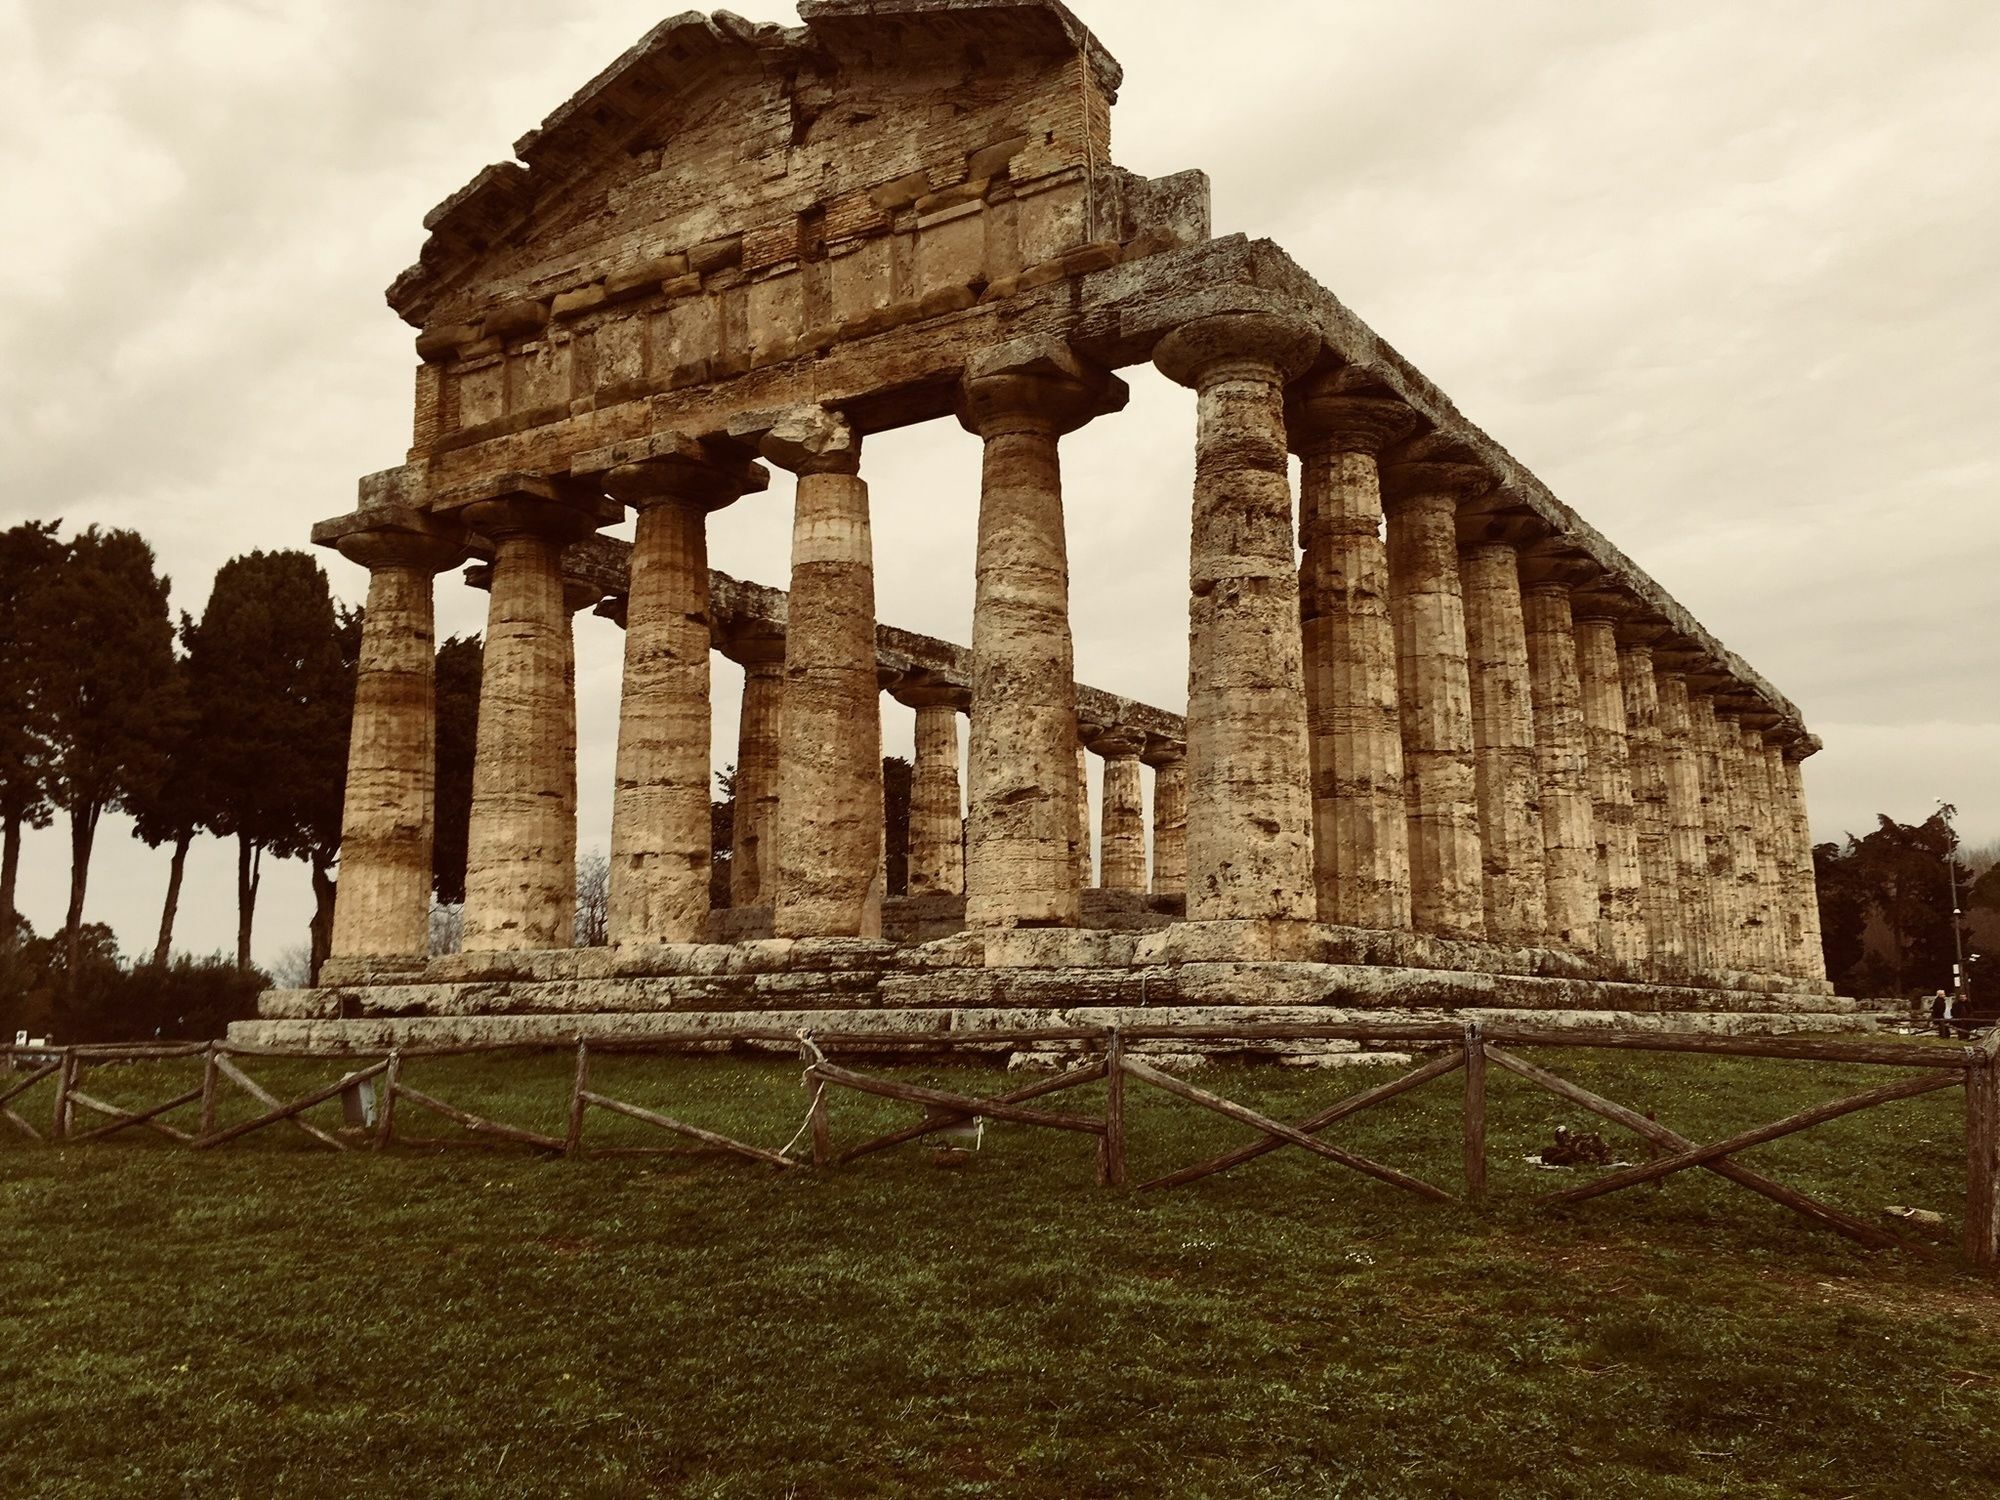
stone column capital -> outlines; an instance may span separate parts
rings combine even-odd
[[[1393,508],[1429,499],[1444,499],[1456,506],[1478,498],[1493,488],[1497,480],[1478,464],[1446,460],[1418,459],[1385,463],[1381,470],[1382,497],[1386,508]]]
[[[590,487],[535,476],[512,474],[440,496],[436,508],[443,513],[458,515],[474,531],[493,543],[522,535],[566,545],[621,517],[618,506]]]
[[[1288,383],[1304,373],[1318,356],[1324,340],[1317,328],[1303,317],[1259,312],[1219,313],[1184,323],[1168,332],[1153,350],[1154,365],[1172,381],[1195,389],[1234,375],[1248,375]]]
[[[1119,726],[1112,726],[1089,734],[1085,741],[1086,747],[1106,760],[1139,757],[1147,745],[1147,735],[1141,730]]]
[[[715,649],[728,659],[748,669],[759,667],[782,667],[785,650],[785,635],[776,629],[753,630],[739,629],[716,633]]]
[[[1185,744],[1164,739],[1156,735],[1149,735],[1140,757],[1143,762],[1157,771],[1184,765],[1186,749]]]
[[[1344,451],[1379,456],[1386,447],[1411,435],[1418,422],[1417,414],[1399,400],[1364,396],[1341,390],[1325,376],[1296,383],[1287,393],[1286,410],[1287,432],[1294,450],[1304,456]]]
[[[730,437],[754,443],[767,461],[798,476],[833,474],[851,476],[859,473],[862,436],[844,414],[816,405],[800,405],[769,411],[745,413],[731,420],[727,428]]]
[[[982,351],[967,361],[960,388],[958,416],[963,427],[985,439],[1016,430],[1055,435],[1071,432],[1098,416],[1124,409],[1130,393],[1122,379],[1079,357],[1063,340],[1031,338],[1011,341]]]
[[[468,552],[464,527],[453,519],[434,516],[413,504],[379,503],[314,525],[311,536],[314,543],[337,550],[346,558],[368,568],[401,567],[438,573],[456,565]]]
[[[964,685],[921,678],[906,678],[888,686],[889,695],[904,706],[914,709],[945,707],[958,712],[968,711],[970,689]]]
[[[720,509],[746,494],[766,491],[770,481],[769,472],[737,444],[670,431],[595,451],[576,462],[574,473],[595,477],[615,500],[635,508],[662,503],[681,503],[705,510]]]

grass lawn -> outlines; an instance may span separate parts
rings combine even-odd
[[[1491,1210],[1435,1205],[1290,1149],[1174,1193],[1134,1195],[1095,1187],[1091,1139],[999,1124],[970,1165],[942,1170],[919,1145],[816,1174],[727,1162],[405,1150],[337,1156],[285,1128],[199,1154],[135,1132],[93,1147],[0,1143],[0,1496],[1406,1496],[1990,1496],[2000,1491],[2000,1294],[1956,1265],[1864,1251],[1713,1175],[1696,1172],[1549,1216],[1527,1199],[1575,1176],[1531,1169],[1522,1157],[1582,1114],[1496,1069],[1490,1076]],[[1774,1176],[1870,1217],[1891,1202],[1957,1213],[1962,1180],[1961,1100],[1955,1089],[1848,1118],[1746,1155]],[[1891,1079],[1889,1070],[1727,1059],[1563,1052],[1535,1060],[1705,1141]],[[592,1087],[775,1148],[793,1135],[806,1104],[796,1065],[728,1059],[598,1059]],[[455,1104],[561,1134],[570,1063],[551,1056],[411,1062],[407,1081]],[[1328,1138],[1457,1190],[1459,1074],[1332,1127]],[[1127,1105],[1135,1181],[1248,1138],[1244,1128],[1134,1084]],[[1269,1113],[1294,1118],[1393,1072],[1215,1068],[1201,1083]],[[117,1103],[165,1098],[198,1074],[198,1062],[98,1069],[84,1086]],[[909,1108],[841,1093],[832,1102],[836,1143],[908,1120]],[[248,1062],[280,1094],[336,1076],[327,1064]],[[998,1091],[998,1074],[913,1066],[898,1077]],[[647,1142],[644,1127],[593,1112],[593,1142]],[[1049,1103],[1095,1109],[1095,1086]]]

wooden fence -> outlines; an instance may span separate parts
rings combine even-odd
[[[1864,1244],[1931,1256],[1933,1249],[1771,1179],[1734,1159],[1746,1150],[1879,1105],[1950,1088],[1965,1089],[1966,1198],[1961,1248],[1975,1267],[2000,1269],[2000,1030],[1977,1045],[1952,1047],[1664,1032],[1624,1033],[1415,1022],[1407,1024],[1130,1025],[906,1038],[867,1033],[799,1033],[744,1027],[683,1039],[577,1040],[566,1132],[560,1137],[488,1119],[413,1087],[402,1075],[410,1059],[550,1051],[548,1042],[402,1047],[356,1063],[336,1079],[286,1101],[244,1071],[246,1059],[313,1057],[302,1051],[217,1043],[0,1048],[23,1078],[0,1073],[0,1120],[38,1142],[82,1146],[139,1127],[194,1150],[211,1149],[285,1123],[330,1149],[512,1145],[561,1156],[649,1154],[736,1156],[780,1170],[837,1166],[881,1150],[988,1119],[1094,1137],[1099,1182],[1126,1187],[1126,1094],[1137,1083],[1252,1128],[1252,1142],[1137,1184],[1136,1192],[1179,1188],[1289,1146],[1436,1202],[1459,1201],[1449,1190],[1320,1138],[1334,1123],[1455,1072],[1462,1072],[1462,1199],[1478,1205],[1487,1198],[1487,1077],[1496,1067],[1633,1133],[1654,1149],[1650,1159],[1544,1195],[1537,1203],[1555,1208],[1700,1168]],[[1521,1048],[1650,1051],[1872,1065],[1913,1070],[1910,1076],[1703,1145],[1518,1055]],[[774,1152],[616,1098],[590,1086],[593,1055],[713,1049],[716,1045],[799,1046],[813,1093],[805,1122],[789,1145]],[[1282,1122],[1178,1077],[1131,1053],[1134,1042],[1162,1042],[1224,1051],[1234,1043],[1345,1041],[1433,1048],[1437,1054],[1393,1080],[1361,1090],[1297,1121]],[[985,1053],[1034,1046],[1072,1048],[1085,1060],[1024,1086],[992,1095],[963,1094],[861,1072],[831,1060],[839,1052]],[[201,1083],[154,1104],[127,1110],[81,1088],[91,1067],[176,1058],[202,1059]],[[836,1150],[827,1103],[829,1090],[845,1090],[917,1106],[924,1115],[911,1124]],[[689,1144],[585,1146],[585,1126],[592,1109],[640,1122]],[[353,1103],[373,1084],[380,1102],[373,1125],[334,1133],[304,1118],[307,1111],[341,1097]],[[1030,1105],[1100,1079],[1106,1086],[1101,1116]],[[265,1108],[249,1120],[220,1127],[217,1108],[226,1086],[242,1091]],[[413,1136],[405,1123],[412,1108],[461,1126],[463,1136]],[[53,1079],[46,1135],[17,1109],[30,1092]],[[192,1131],[164,1117],[198,1104],[198,1122]],[[808,1136],[809,1159],[790,1154]],[[80,1129],[85,1113],[104,1122]]]

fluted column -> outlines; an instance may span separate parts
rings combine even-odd
[[[1102,888],[1113,891],[1144,893],[1147,887],[1144,797],[1139,755],[1144,746],[1144,734],[1115,728],[1097,735],[1092,746],[1105,760],[1099,839]]]
[[[984,442],[971,649],[972,698],[968,762],[969,816],[965,880],[967,926],[977,929],[1076,924],[1081,916],[1063,768],[1077,738],[1066,546],[1058,440],[1091,418],[1124,405],[1124,383],[1082,362],[1057,340],[1025,340],[981,353],[968,363],[961,390],[960,420]]]
[[[1461,939],[1486,937],[1484,875],[1464,605],[1458,566],[1456,515],[1458,505],[1490,488],[1490,477],[1472,465],[1421,462],[1391,465],[1384,473],[1392,611],[1396,638],[1411,862],[1413,923],[1418,930]]]
[[[564,725],[560,751],[562,766],[564,818],[561,823],[563,839],[559,857],[565,880],[559,897],[572,913],[570,942],[575,940],[574,917],[578,894],[578,790],[577,761],[579,747],[576,686],[575,615],[598,604],[603,598],[601,590],[587,581],[566,576],[563,585],[564,628],[562,633]]]
[[[1092,825],[1089,804],[1088,751],[1080,742],[1074,749],[1074,800],[1072,804],[1072,857],[1076,867],[1079,890],[1093,888]]]
[[[466,506],[465,521],[493,544],[488,624],[485,642],[468,838],[464,947],[469,953],[568,948],[574,931],[574,715],[570,624],[561,565],[562,547],[590,529],[594,519],[534,481],[521,481],[523,488]]]
[[[1622,691],[1627,720],[1634,816],[1640,879],[1640,909],[1650,958],[1676,967],[1685,962],[1665,749],[1661,730],[1659,692],[1650,645],[1629,642],[1618,649]]]
[[[1689,695],[1685,677],[1677,672],[1656,670],[1661,752],[1665,776],[1670,851],[1674,867],[1678,927],[1683,957],[1690,969],[1705,970],[1712,965],[1699,755],[1689,711]]]
[[[1524,595],[1524,615],[1530,667],[1537,770],[1540,788],[1549,932],[1554,941],[1585,952],[1598,948],[1599,906],[1596,838],[1570,586],[1562,581],[1543,581],[1528,588]]]
[[[948,690],[900,689],[901,698],[915,709],[915,754],[912,773],[909,822],[908,893],[913,896],[935,893],[958,894],[964,890],[964,836],[959,773],[958,709],[955,694]]]
[[[384,956],[421,957],[427,953],[435,800],[434,575],[464,557],[463,539],[413,509],[399,509],[370,528],[339,536],[334,543],[343,555],[369,569],[370,579],[357,669],[343,808],[340,878],[337,884],[331,955],[338,957]]]
[[[1765,804],[1772,856],[1771,904],[1775,972],[1797,977],[1803,975],[1803,920],[1795,901],[1797,855],[1793,847],[1795,831],[1789,808],[1789,791],[1781,746],[1776,739],[1760,735],[1759,755],[1763,763]]]
[[[1765,965],[1761,939],[1754,807],[1744,766],[1743,731],[1737,716],[1717,711],[1718,747],[1730,853],[1729,874],[1731,913],[1738,970],[1751,973],[1762,972]]]
[[[1756,865],[1756,913],[1758,950],[1763,973],[1778,974],[1789,972],[1784,931],[1773,786],[1762,732],[1746,726],[1743,731],[1741,749],[1742,774],[1748,794]]]
[[[1714,698],[1707,692],[1690,691],[1689,705],[1700,774],[1706,878],[1705,891],[1708,910],[1709,960],[1712,969],[1723,972],[1740,972],[1745,968],[1732,835],[1732,820],[1723,750],[1725,730],[1716,713]]]
[[[705,530],[708,512],[768,485],[767,471],[741,457],[676,435],[667,435],[636,446],[603,475],[607,491],[638,511],[632,551],[612,818],[607,927],[612,945],[701,941],[708,912],[712,850],[709,572]]]
[[[1262,314],[1227,314],[1185,323],[1161,340],[1153,356],[1163,374],[1197,391],[1196,471],[1192,509],[1189,698],[1187,732],[1189,919],[1313,919],[1315,914],[1310,773],[1283,391],[1320,353],[1321,335],[1306,322]]]
[[[1793,862],[1787,884],[1794,910],[1798,913],[1801,932],[1798,973],[1804,978],[1823,981],[1827,978],[1817,897],[1813,847],[1802,773],[1802,759],[1818,747],[1816,740],[1804,743],[1793,741],[1781,751],[1785,793],[1784,807],[1792,827]]]
[[[784,639],[773,634],[740,640],[732,646],[733,657],[743,666],[744,681],[739,713],[730,876],[731,906],[739,908],[771,905],[775,894],[775,847],[783,694]]]
[[[844,417],[818,407],[787,410],[760,437],[765,459],[797,475],[786,641],[784,702],[781,723],[773,929],[779,937],[878,936],[882,885],[883,810],[873,557],[867,485],[858,475],[861,439]]]
[[[1310,739],[1317,905],[1320,920],[1364,928],[1407,929],[1411,924],[1409,844],[1394,630],[1378,465],[1382,447],[1409,432],[1415,415],[1400,402],[1350,395],[1324,380],[1305,382],[1291,393],[1286,412],[1290,438],[1301,456],[1300,577],[1302,648]]]
[[[1184,758],[1177,749],[1160,749],[1148,753],[1147,761],[1154,769],[1152,816],[1152,864],[1151,891],[1155,896],[1186,895],[1186,791]]]
[[[1614,622],[1606,616],[1577,618],[1576,627],[1583,709],[1598,852],[1600,951],[1618,960],[1637,960],[1645,954],[1645,929],[1639,906],[1639,871],[1627,728]]]
[[[1522,946],[1542,945],[1549,941],[1546,870],[1530,667],[1517,551],[1508,541],[1490,541],[1467,546],[1461,553],[1487,934],[1492,941]]]

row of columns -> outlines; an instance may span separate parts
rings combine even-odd
[[[1179,326],[1154,351],[1159,369],[1197,392],[1186,758],[1155,765],[1154,888],[1185,891],[1190,920],[1317,921],[1585,951],[1668,966],[1819,976],[1811,869],[1797,761],[1703,685],[1654,659],[1648,625],[1556,545],[1482,507],[1491,477],[1417,437],[1405,406],[1318,375],[1319,333],[1288,317],[1242,312]],[[610,926],[613,943],[699,940],[707,909],[709,650],[706,514],[767,484],[758,456],[797,475],[788,620],[782,644],[746,658],[733,896],[769,906],[781,936],[867,936],[880,933],[882,808],[872,549],[860,434],[840,413],[808,406],[743,417],[710,439],[665,433],[588,456],[564,479],[515,478],[437,503],[492,544],[491,600],[465,920],[468,948],[549,948],[566,942],[574,852],[574,710],[561,547],[606,519],[604,496],[637,509],[613,818]],[[959,855],[956,703],[920,700],[912,804],[912,889],[964,890],[969,927],[1075,926],[1089,866],[1059,455],[1061,436],[1125,403],[1124,385],[1057,342],[1029,339],[987,352],[965,368],[958,415],[983,446],[971,660],[966,837]],[[450,548],[429,515],[341,542],[372,573],[336,952],[419,952],[427,870],[429,571]],[[1104,729],[1103,884],[1124,891],[1146,887],[1140,738]],[[1302,460],[1296,548],[1288,461]]]

